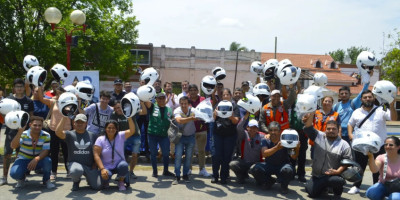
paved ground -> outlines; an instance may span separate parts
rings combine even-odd
[[[41,183],[41,176],[36,174],[29,176],[25,188],[19,189],[14,188],[16,181],[9,178],[9,185],[0,186],[0,200],[28,199],[77,199],[81,200],[98,199],[106,199],[108,200],[121,199],[185,199],[249,199],[253,200],[260,199],[309,199],[304,188],[304,184],[294,180],[289,185],[290,192],[284,196],[280,194],[280,184],[275,184],[269,191],[255,185],[254,179],[249,179],[244,186],[236,183],[233,172],[230,173],[233,177],[226,186],[210,183],[211,179],[198,176],[198,168],[194,168],[194,175],[190,176],[191,183],[182,183],[178,185],[172,185],[173,178],[160,176],[156,178],[151,177],[151,166],[142,160],[135,172],[138,177],[127,191],[119,192],[116,183],[110,183],[111,188],[101,191],[95,191],[90,189],[84,180],[81,183],[81,190],[76,192],[71,192],[72,183],[71,180],[66,178],[66,172],[62,164],[59,165],[58,178],[55,183],[58,188],[51,190],[47,190]],[[364,198],[365,191],[372,183],[372,177],[369,169],[365,175],[360,195],[349,195],[343,192],[342,199],[357,199]],[[4,135],[0,133],[0,145],[3,146],[4,139]],[[306,174],[310,175],[311,169],[308,165]],[[346,192],[349,190],[350,184],[347,184],[344,190]],[[321,199],[329,199],[330,196],[324,195]],[[207,170],[211,172],[210,164],[207,164]],[[0,171],[3,171],[3,166],[0,164]],[[170,165],[170,171],[173,171],[173,165]],[[311,176],[306,176],[307,179]]]

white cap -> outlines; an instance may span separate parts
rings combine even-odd
[[[271,96],[275,95],[276,94],[281,94],[279,90],[274,90],[271,92]]]
[[[249,121],[248,126],[251,127],[256,126],[258,129],[258,121],[253,119]]]

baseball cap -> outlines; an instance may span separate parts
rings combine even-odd
[[[248,86],[249,86],[249,85],[248,81],[244,81],[240,84],[243,86],[246,86],[244,85]]]
[[[81,120],[82,121],[86,122],[87,120],[87,119],[86,115],[82,114],[78,114],[78,116],[77,114],[74,120],[75,121]]]
[[[249,121],[248,126],[251,127],[256,126],[258,129],[258,121],[253,119]]]
[[[156,94],[156,98],[163,97],[165,97],[167,95],[163,92],[158,93]]]
[[[114,79],[114,85],[117,84],[122,84],[124,82],[120,79],[116,79],[115,81]]]
[[[60,83],[55,80],[54,79],[51,83],[51,85],[54,84],[58,84]]]
[[[281,94],[279,90],[274,90],[271,92],[271,96],[275,95],[276,94]]]

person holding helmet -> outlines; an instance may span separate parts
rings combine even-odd
[[[156,94],[156,103],[146,102],[145,101],[145,105],[148,111],[149,117],[149,123],[147,131],[148,133],[148,139],[150,151],[150,155],[153,172],[151,177],[158,177],[157,160],[157,145],[159,145],[162,152],[163,164],[164,167],[163,172],[163,176],[168,176],[173,177],[176,175],[168,170],[169,162],[170,142],[168,136],[168,129],[170,125],[170,119],[172,119],[173,115],[172,109],[166,105],[166,94],[163,92],[159,92],[161,93]]]
[[[368,188],[366,192],[366,196],[370,199],[375,200],[380,200],[386,197],[391,200],[400,199],[400,144],[400,139],[395,136],[391,136],[386,138],[384,145],[384,147],[386,154],[382,154],[376,157],[376,160],[371,152],[367,154],[369,159],[368,164],[371,171],[375,173],[379,172],[379,182]],[[390,187],[387,182],[393,182]],[[397,182],[395,183],[394,179],[397,179]],[[391,191],[393,187],[394,191]],[[396,191],[395,186],[397,189]]]
[[[345,141],[339,137],[339,125],[337,121],[333,120],[329,120],[326,124],[326,131],[322,132],[315,129],[313,125],[314,113],[309,113],[303,116],[302,120],[305,125],[304,127],[304,131],[310,140],[314,141],[315,144],[314,157],[312,165],[312,177],[306,185],[305,188],[310,198],[317,198],[323,191],[329,187],[333,189],[334,194],[333,199],[341,199],[341,195],[343,191],[343,187],[346,182],[341,176],[342,172],[346,169],[347,165],[341,165],[341,160],[346,159],[352,159],[352,154],[350,145]]]
[[[15,149],[20,147],[20,151],[16,160],[11,168],[10,172],[10,176],[17,181],[16,188],[20,188],[24,187],[26,175],[26,171],[33,171],[38,169],[42,169],[43,173],[43,177],[42,182],[46,185],[47,189],[51,189],[55,188],[55,184],[51,183],[50,177],[51,167],[51,160],[48,156],[50,148],[50,134],[42,130],[43,122],[43,118],[35,116],[31,116],[29,126],[31,128],[25,131],[25,127],[19,128],[17,134],[13,139],[11,143],[11,148]]]
[[[220,177],[220,184],[227,184],[227,180],[229,173],[229,164],[232,158],[233,153],[234,149],[237,139],[237,133],[236,126],[239,121],[239,117],[240,115],[239,110],[236,104],[232,104],[232,95],[230,89],[226,88],[222,90],[222,101],[218,105],[214,111],[213,117],[215,121],[214,125],[213,138],[213,142],[214,154],[212,157],[212,164],[213,176],[212,183],[218,183]],[[225,106],[221,106],[222,103]]]
[[[115,101],[116,100],[120,100],[128,93],[123,90],[123,81],[121,79],[117,79],[115,80],[114,81],[114,89],[112,93],[111,92],[111,97],[109,102],[109,106],[115,106],[113,105]]]
[[[47,97],[52,98],[56,96],[56,90],[59,86],[59,82],[58,82],[55,80],[54,79],[51,83],[51,90],[50,90],[44,93],[46,94],[43,95],[49,96]]]
[[[281,94],[279,90],[272,90],[270,98],[270,102],[264,106],[260,113],[259,121],[260,125],[261,131],[266,133],[268,132],[268,128],[267,128],[272,121],[277,121],[281,126],[282,131],[288,128],[289,128],[289,118],[288,111],[294,103],[296,99],[296,92],[294,88],[292,83],[290,86],[289,84],[289,95],[287,99],[283,101],[281,101]]]
[[[50,148],[50,157],[52,160],[52,173],[50,177],[51,180],[55,180],[57,176],[57,172],[59,157],[60,146],[61,146],[64,159],[64,164],[67,170],[68,148],[65,142],[56,137],[55,131],[58,124],[63,116],[60,110],[58,103],[59,97],[66,91],[60,86],[55,89],[55,96],[49,99],[43,97],[43,92],[42,87],[38,87],[38,96],[39,101],[46,105],[50,109],[49,114],[50,122],[47,128],[45,128],[47,132],[51,135]],[[70,121],[67,121],[64,125],[63,130],[71,130],[72,126]],[[67,172],[68,175],[68,169]]]
[[[33,116],[34,106],[33,101],[25,95],[24,87],[25,83],[23,79],[19,78],[18,78],[14,80],[13,85],[13,94],[7,97],[8,99],[12,99],[18,102],[21,106],[21,110],[25,111],[26,112],[31,116]],[[4,145],[3,168],[3,176],[0,180],[0,186],[8,183],[7,180],[8,172],[11,159],[11,156],[13,152],[13,150],[10,145],[13,139],[16,135],[18,131],[17,129],[11,129],[6,126],[6,128],[5,133],[6,137]]]
[[[263,161],[261,153],[261,143],[264,138],[264,134],[258,131],[258,121],[253,119],[249,120],[250,113],[247,111],[245,115],[237,125],[238,138],[238,142],[240,143],[241,150],[241,154],[240,158],[238,158],[230,162],[229,165],[230,169],[234,172],[237,178],[238,183],[244,184],[245,180],[248,176],[249,169],[252,165]],[[246,130],[244,127],[246,122],[247,123]]]
[[[369,89],[361,93],[361,101],[362,103],[361,108],[356,109],[352,114],[349,120],[348,127],[348,132],[350,141],[353,141],[353,134],[363,134],[363,130],[367,130],[377,134],[381,139],[381,144],[383,144],[387,136],[386,121],[397,121],[397,113],[395,109],[394,101],[390,103],[390,109],[385,111],[383,107],[374,105],[375,100],[375,96]],[[368,158],[369,157],[360,152],[356,151],[354,153],[356,162],[359,163],[363,170],[364,171],[368,162]],[[350,194],[356,194],[360,192],[359,188],[361,187],[362,180],[354,183],[352,188],[347,192]],[[378,183],[379,173],[373,173],[373,183]],[[379,152],[375,153],[374,156],[375,158],[379,155],[384,153],[384,146],[381,146]]]
[[[126,182],[128,187],[130,182],[128,172],[128,164],[125,160],[124,153],[124,141],[135,133],[135,125],[132,118],[128,118],[129,129],[125,130],[120,130],[117,121],[113,120],[108,120],[105,124],[105,134],[97,138],[93,149],[94,155],[94,160],[100,170],[102,181],[103,188],[107,188],[112,175],[117,174],[119,178],[118,185],[119,191],[123,191],[126,190],[125,184]]]
[[[268,130],[269,140],[264,138],[261,142],[262,149],[261,150],[262,157],[265,157],[265,162],[256,164],[250,169],[250,173],[254,176],[258,185],[262,185],[265,184],[266,188],[270,189],[276,181],[276,179],[272,178],[271,175],[275,174],[280,181],[281,185],[281,194],[288,194],[288,186],[294,172],[294,168],[290,163],[290,158],[296,159],[298,155],[300,146],[299,142],[294,149],[295,153],[291,155],[289,154],[289,150],[285,148],[282,144],[281,137],[281,127],[279,123],[274,121],[269,124]]]
[[[201,120],[196,120],[194,122],[196,130],[195,137],[196,145],[197,145],[199,169],[199,175],[206,177],[212,176],[207,172],[207,171],[205,167],[206,159],[206,150],[205,150],[207,143],[207,126],[205,122]],[[205,101],[205,97],[199,95],[199,90],[197,85],[195,84],[189,84],[188,88],[189,94],[188,92],[189,102],[192,108],[196,108],[204,99]],[[191,163],[191,167],[192,169],[192,165]]]
[[[74,130],[64,130],[65,123],[70,121],[69,117],[63,116],[56,129],[56,134],[59,139],[64,140],[68,147],[68,164],[67,168],[70,173],[71,178],[73,182],[72,191],[76,191],[79,190],[79,185],[81,180],[81,176],[84,175],[88,183],[91,188],[97,190],[101,188],[101,182],[99,174],[94,162],[93,148],[97,137],[95,134],[86,130],[87,123],[87,119],[86,115],[82,114],[78,114],[73,120],[74,126]]]

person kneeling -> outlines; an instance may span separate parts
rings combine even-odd
[[[49,189],[55,188],[55,185],[50,181],[51,165],[51,160],[48,156],[50,148],[50,134],[42,130],[43,122],[43,117],[32,116],[29,123],[30,129],[24,131],[25,127],[20,128],[11,143],[11,148],[14,149],[20,147],[20,151],[17,159],[14,163],[11,169],[10,174],[13,179],[17,180],[16,188],[20,188],[24,186],[26,176],[26,172],[35,170],[42,169],[43,173],[43,184]]]
[[[256,180],[257,184],[261,185],[265,183],[267,189],[271,188],[276,181],[271,175],[275,174],[280,182],[281,184],[281,193],[284,194],[288,193],[288,187],[289,183],[293,176],[294,170],[293,166],[291,164],[290,157],[296,159],[299,153],[299,145],[294,148],[295,152],[292,156],[289,153],[289,149],[284,148],[281,143],[280,138],[281,133],[280,124],[274,121],[269,124],[268,128],[269,134],[269,139],[262,140],[262,156],[265,157],[265,162],[256,164],[250,169],[250,173],[253,175]]]

